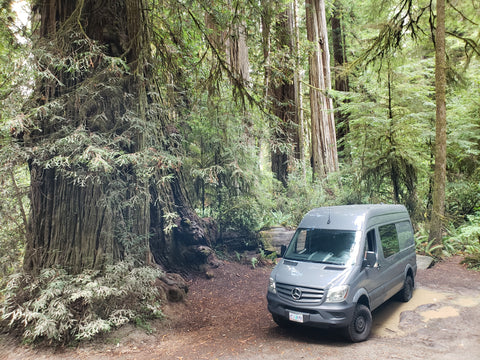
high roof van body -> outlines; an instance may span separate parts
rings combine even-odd
[[[417,268],[414,237],[409,215],[404,205],[385,205],[351,205],[316,208],[307,213],[299,225],[280,261],[273,270],[270,277],[267,297],[269,310],[278,326],[287,327],[298,324],[319,327],[331,327],[344,328],[349,339],[355,342],[366,340],[370,334],[372,323],[371,312],[391,297],[397,294],[401,301],[408,301],[412,296]]]

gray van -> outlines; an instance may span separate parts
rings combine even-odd
[[[282,258],[273,270],[270,277],[267,296],[268,308],[275,322],[282,327],[289,327],[296,324],[318,327],[329,327],[344,328],[347,336],[353,342],[365,341],[371,332],[372,322],[372,311],[394,295],[406,303],[412,296],[417,268],[414,237],[409,215],[404,205],[351,205],[316,208],[307,213],[299,225],[288,247],[282,251]]]

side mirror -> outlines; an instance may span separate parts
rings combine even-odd
[[[285,254],[287,247],[286,245],[281,245],[280,257],[282,257],[283,258]]]
[[[363,261],[363,267],[375,267],[375,266],[377,262],[377,257],[375,252],[367,251],[366,254],[365,258]]]

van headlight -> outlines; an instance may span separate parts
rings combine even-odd
[[[347,297],[349,289],[349,285],[340,285],[342,286],[337,286],[332,288],[328,290],[327,295],[326,302],[332,302],[330,303],[340,302],[344,301]]]
[[[276,294],[276,285],[275,280],[271,277],[270,276],[269,281],[268,291],[272,293]]]

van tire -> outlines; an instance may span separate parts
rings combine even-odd
[[[372,316],[369,308],[362,304],[357,304],[353,315],[352,320],[346,329],[346,335],[349,340],[353,342],[361,342],[367,340],[370,334],[372,326]]]
[[[412,298],[414,286],[414,282],[412,276],[408,275],[405,279],[404,285],[403,287],[398,294],[398,299],[402,302],[407,302]]]

